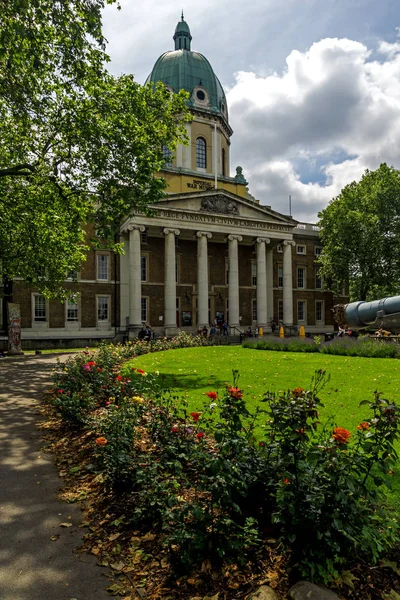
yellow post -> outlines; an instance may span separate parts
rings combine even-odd
[[[299,337],[304,338],[305,338],[305,328],[303,324],[300,328],[299,333]]]
[[[279,336],[280,338],[284,338],[284,328],[285,327],[281,326],[279,332]]]
[[[263,335],[263,329],[260,325],[258,333],[259,338],[260,337],[264,336]]]

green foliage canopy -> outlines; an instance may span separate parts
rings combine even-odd
[[[110,245],[121,221],[134,210],[143,210],[164,195],[165,181],[155,175],[163,164],[162,147],[175,150],[177,143],[185,141],[185,122],[189,120],[185,93],[171,95],[164,87],[139,86],[129,74],[114,78],[106,69],[105,39],[102,34],[101,11],[105,4],[113,4],[114,0],[0,0],[0,257],[5,280],[22,277],[47,295],[62,295],[66,271],[79,270],[88,248],[84,227],[91,223],[97,235]]]
[[[343,188],[340,194],[332,200],[326,209],[319,213],[320,234],[324,246],[320,259],[322,275],[336,294],[340,296],[343,285],[349,284],[351,300],[368,300],[400,293],[400,172],[384,163],[375,171],[366,170],[360,181],[351,183]]]

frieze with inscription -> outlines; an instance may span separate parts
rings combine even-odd
[[[240,227],[245,227],[266,230],[270,230],[287,232],[292,231],[292,228],[284,225],[248,220],[247,219],[221,216],[217,216],[205,214],[193,213],[175,210],[168,210],[158,209],[157,213],[160,217],[167,218],[178,219],[184,221],[199,222],[204,223],[217,224]]]
[[[189,182],[187,183],[187,187],[193,189],[205,190],[209,190],[214,188],[214,184],[210,182],[202,180],[195,180],[194,178],[193,182]]]
[[[213,213],[226,214],[239,215],[239,210],[237,202],[228,198],[221,194],[217,195],[211,196],[201,199],[201,211],[209,212]]]

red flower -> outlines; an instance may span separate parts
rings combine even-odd
[[[134,367],[133,366],[131,370],[133,371],[136,371],[136,368]]]
[[[343,428],[337,426],[334,430],[332,437],[334,438],[337,443],[342,444],[348,443],[351,436],[351,433],[347,430]]]
[[[201,413],[197,412],[191,412],[190,415],[196,423],[197,421],[198,423]]]
[[[228,390],[232,398],[240,399],[243,395],[242,391],[239,388],[235,387],[229,387]]]
[[[196,436],[197,439],[200,439],[204,437],[204,433],[202,432],[198,432]]]
[[[265,446],[265,442],[260,441],[258,445],[260,446],[258,447],[264,447]]]
[[[205,394],[205,395],[211,399],[214,400],[218,399],[217,398],[217,393],[215,391],[211,391]]]
[[[145,373],[145,371],[141,369],[136,369],[136,372],[139,374],[144,375]]]
[[[370,426],[368,422],[361,422],[357,427],[358,430],[369,430],[370,428]]]
[[[58,389],[57,392],[57,394],[62,394],[63,392],[63,390],[62,389]]]
[[[286,477],[283,481],[283,482],[285,485],[289,485],[290,484],[290,480],[287,478]]]
[[[118,375],[116,379],[118,381],[120,381],[124,378],[120,375]]]
[[[96,363],[94,361],[90,361],[86,364],[90,366],[95,366]]]
[[[292,395],[296,397],[298,397],[302,395],[304,391],[301,387],[299,387],[292,390]]]
[[[107,444],[107,440],[106,438],[102,436],[103,437],[98,437],[96,440],[96,444],[100,446],[103,446]]]
[[[175,433],[179,431],[179,430],[178,426],[175,425],[171,427],[171,432]]]

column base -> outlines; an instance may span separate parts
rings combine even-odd
[[[165,336],[168,337],[175,337],[179,332],[179,328],[175,325],[165,325]]]

